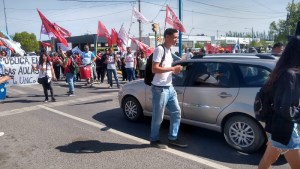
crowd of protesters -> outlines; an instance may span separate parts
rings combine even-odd
[[[32,65],[33,70],[39,70],[39,79],[47,77],[48,81],[42,81],[41,83],[43,87],[45,98],[44,102],[49,102],[48,90],[50,90],[50,98],[52,102],[57,101],[54,97],[54,92],[52,86],[53,81],[65,81],[68,86],[68,90],[67,92],[68,96],[75,96],[75,83],[80,82],[86,80],[85,86],[92,86],[95,82],[108,84],[108,88],[112,88],[114,83],[118,89],[120,85],[118,73],[122,75],[122,81],[130,81],[135,80],[138,78],[144,78],[145,74],[145,69],[147,58],[143,52],[132,52],[130,48],[131,47],[127,47],[127,51],[123,53],[114,51],[113,48],[105,48],[104,52],[99,51],[95,54],[89,50],[88,45],[84,45],[84,52],[73,51],[64,51],[60,50],[60,49],[56,52],[49,53],[42,49],[40,53],[40,62],[36,65]],[[82,77],[80,71],[82,67],[87,67],[89,74],[88,78]],[[71,67],[74,61],[77,68],[75,72]]]

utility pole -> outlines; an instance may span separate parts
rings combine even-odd
[[[179,31],[179,55],[181,58],[182,54],[182,33],[183,32]],[[179,19],[182,23],[182,0],[179,0]]]
[[[7,35],[9,35],[8,31],[7,22],[6,12],[5,1],[3,0],[4,10],[5,21],[6,27],[6,31]]]
[[[252,29],[252,41],[254,41],[254,35],[253,26]]]
[[[141,20],[137,21],[139,22],[139,41],[142,42],[142,31],[141,24]],[[140,0],[138,0],[139,13],[140,11],[141,13],[141,5]]]

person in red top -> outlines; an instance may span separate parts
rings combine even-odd
[[[66,52],[66,56],[61,50],[60,52],[64,59],[64,61],[63,63],[60,59],[60,65],[64,67],[65,69],[66,78],[67,82],[69,85],[69,91],[67,92],[68,94],[68,96],[75,96],[74,93],[74,72],[71,71],[70,68],[72,64],[73,60],[72,55],[72,51],[70,50]]]
[[[81,65],[81,61],[82,63],[80,55],[78,52],[75,52],[74,55],[74,60],[78,66]],[[76,81],[79,81],[79,78],[81,81],[79,70],[76,75]]]
[[[53,67],[55,74],[55,75],[58,81],[59,78],[60,80],[60,68],[61,70],[60,61],[59,63],[60,57],[59,59],[58,53],[54,52],[56,53],[53,53],[52,59]]]

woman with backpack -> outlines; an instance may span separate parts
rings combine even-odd
[[[299,169],[300,165],[300,114],[299,109],[300,87],[300,36],[292,37],[286,47],[282,55],[279,59],[266,85],[272,89],[273,99],[273,106],[274,110],[270,117],[270,119],[266,121],[266,125],[265,130],[271,134],[264,154],[259,164],[258,169],[268,169],[277,160],[280,155],[284,155],[284,156],[292,169]]]
[[[64,67],[66,78],[67,82],[69,86],[69,91],[67,92],[68,96],[75,96],[74,93],[74,78],[76,74],[76,68],[73,66],[76,65],[76,64],[72,57],[72,51],[70,50],[66,52],[66,56],[63,52],[60,51],[64,59],[64,62],[60,61],[61,66]]]
[[[56,80],[56,77],[54,72],[53,65],[48,58],[48,56],[46,52],[43,52],[40,54],[39,63],[37,66],[32,65],[33,70],[39,70],[39,75],[38,77],[43,87],[45,99],[44,102],[48,102],[49,101],[48,94],[48,90],[50,90],[51,97],[51,101],[54,102],[57,100],[54,98],[54,94],[52,84],[52,80]]]

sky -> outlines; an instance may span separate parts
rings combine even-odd
[[[9,35],[25,31],[36,35],[38,40],[47,40],[50,38],[46,35],[40,35],[41,21],[37,12],[37,8],[52,22],[54,22],[71,32],[73,36],[78,36],[86,34],[95,34],[97,31],[97,25],[98,21],[102,21],[109,31],[114,27],[118,32],[122,24],[132,37],[138,37],[138,30],[139,26],[137,20],[132,18],[132,7],[138,8],[138,4],[137,0],[4,0],[5,4],[8,30]],[[182,0],[183,8],[182,21],[188,35],[204,34],[210,36],[223,35],[227,32],[251,32],[252,27],[255,32],[268,32],[270,23],[282,19],[286,19],[287,12],[286,7],[293,0]],[[141,13],[149,20],[159,24],[162,30],[164,29],[165,11],[165,5],[168,4],[178,16],[178,0],[141,0]],[[4,5],[2,0],[0,3],[0,30],[6,32]],[[151,23],[149,24],[142,24],[143,36],[153,33]],[[299,0],[294,1],[299,3]]]

